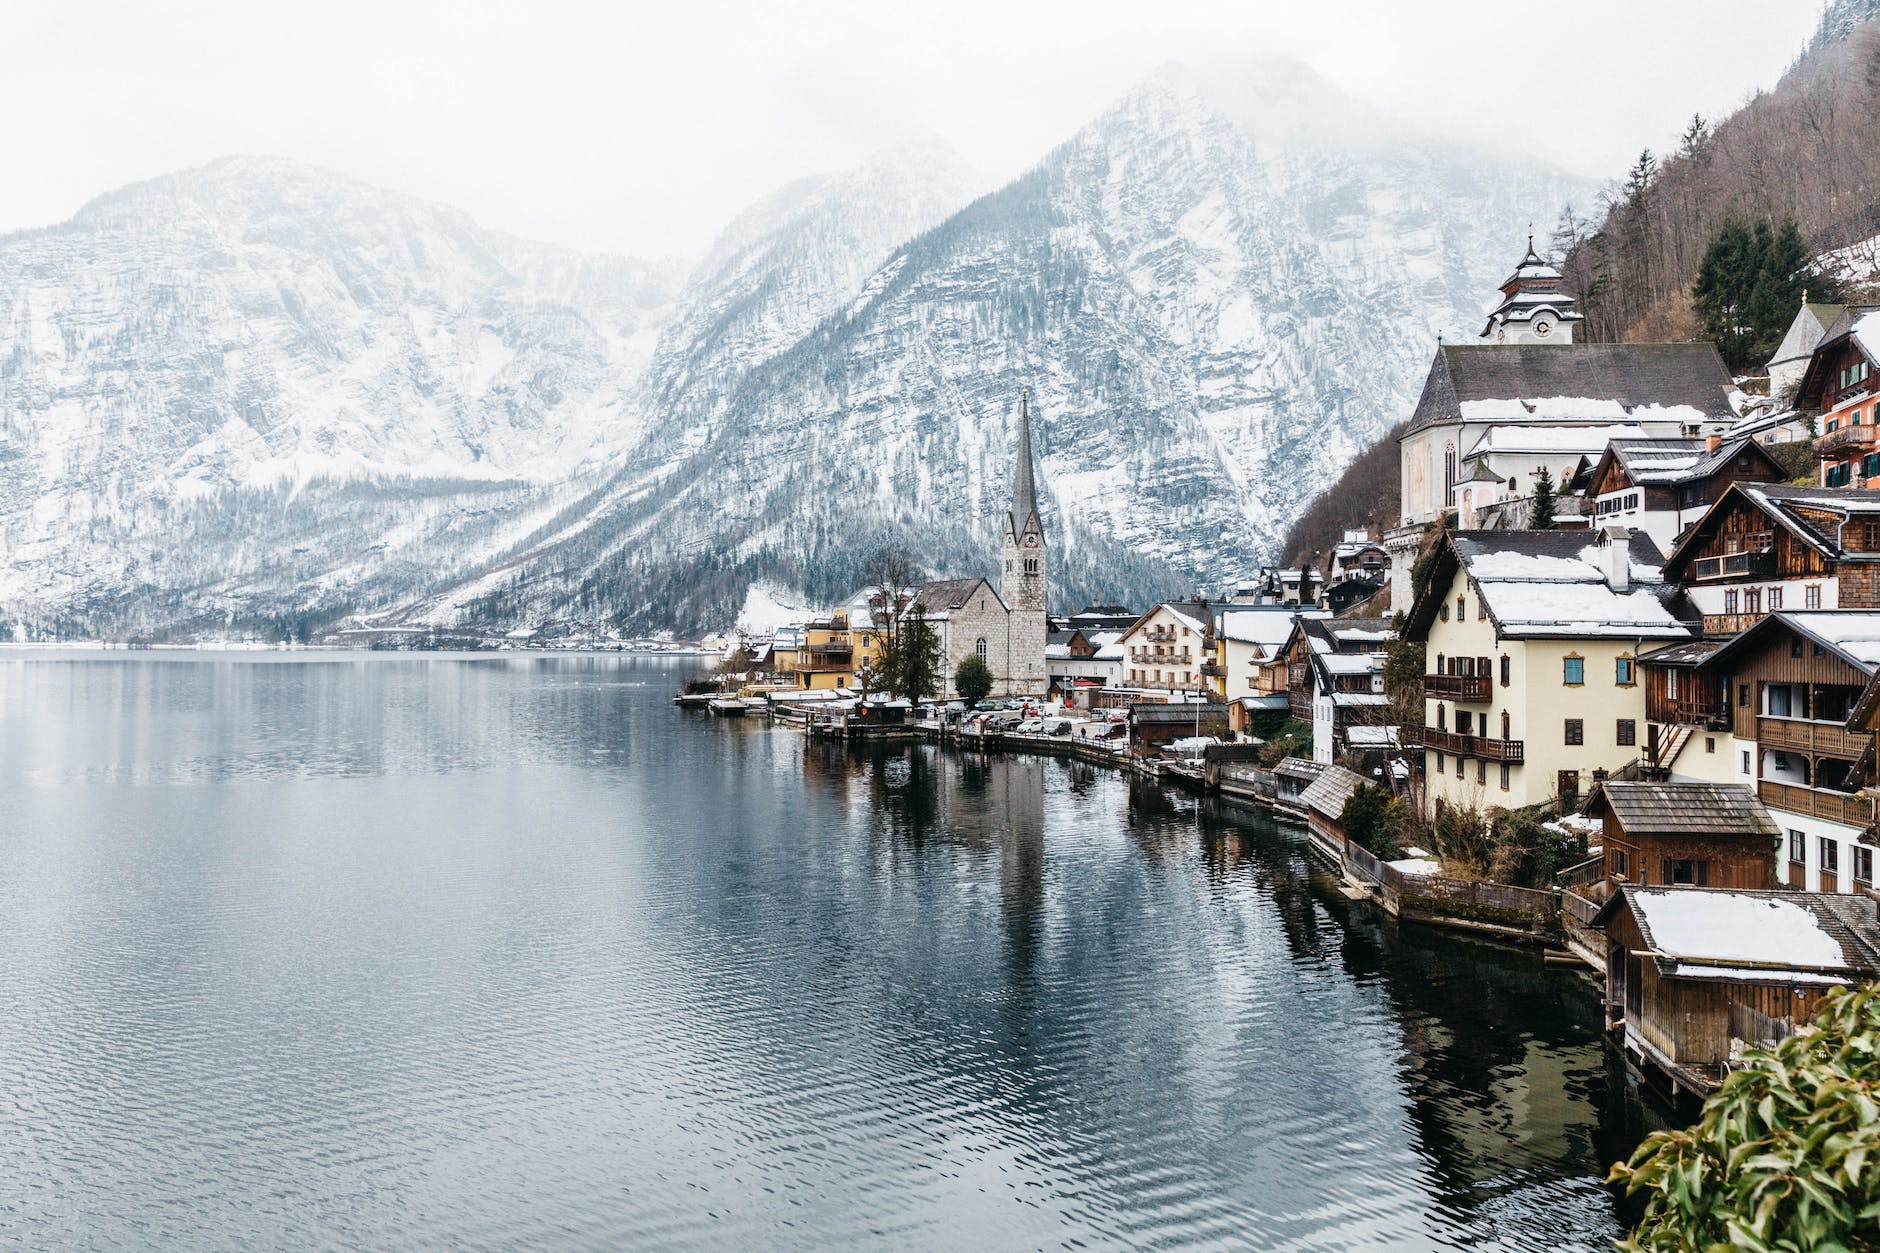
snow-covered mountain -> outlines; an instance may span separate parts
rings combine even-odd
[[[936,571],[990,570],[1020,385],[1032,386],[1060,603],[1216,586],[1265,554],[1303,503],[1411,403],[1438,328],[1472,327],[1522,243],[1522,230],[1588,190],[1563,174],[1406,133],[1291,62],[1162,71],[1011,184],[979,197],[957,159],[929,144],[783,189],[741,216],[683,281],[671,265],[581,255],[481,230],[462,215],[287,162],[235,159],[113,193],[58,228],[0,238],[0,614],[104,633],[355,614],[408,623],[700,629],[729,622],[756,577],[830,600],[848,589],[875,542],[909,540]]]

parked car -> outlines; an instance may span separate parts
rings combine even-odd
[[[1044,730],[1044,720],[1036,717],[1029,717],[1019,723],[1015,728],[1018,732],[1032,734],[1039,733]]]
[[[1044,719],[1044,732],[1049,735],[1055,737],[1072,735],[1073,723],[1071,719],[1062,717]]]
[[[1126,739],[1128,735],[1128,725],[1123,722],[1111,722],[1109,726],[1094,737],[1101,740],[1109,741]]]

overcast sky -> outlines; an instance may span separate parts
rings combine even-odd
[[[850,164],[907,136],[938,135],[990,179],[1017,173],[1162,62],[1203,55],[1290,53],[1357,95],[1434,130],[1532,154],[1601,180],[1618,175],[1643,146],[1667,146],[1694,110],[1716,117],[1777,78],[1818,22],[1819,0],[1579,0],[1562,5],[1484,0],[1073,0],[952,0],[944,4],[691,0],[488,4],[466,0],[326,0],[305,4],[195,0],[8,0],[0,49],[0,231],[60,221],[100,191],[233,152],[293,156],[460,207],[491,227],[593,249],[652,254],[701,249],[736,210],[791,177]]]

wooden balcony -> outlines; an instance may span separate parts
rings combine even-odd
[[[1648,719],[1666,724],[1694,726],[1712,730],[1729,730],[1731,723],[1731,710],[1722,698],[1714,693],[1691,697],[1648,698]]]
[[[1864,797],[1766,780],[1758,780],[1757,795],[1769,808],[1823,819],[1863,830],[1874,822],[1874,805]]]
[[[1476,757],[1498,762],[1519,763],[1524,762],[1524,741],[1504,740],[1455,733],[1426,726],[1420,729],[1422,742],[1425,749],[1467,757]]]
[[[1468,703],[1491,703],[1493,682],[1489,676],[1462,676],[1438,674],[1426,674],[1424,678],[1425,696],[1432,699],[1445,699]]]
[[[1814,450],[1817,457],[1823,459],[1838,459],[1848,455],[1872,451],[1880,441],[1880,428],[1872,424],[1853,424],[1825,433],[1814,441]]]
[[[1842,724],[1767,716],[1757,719],[1757,738],[1759,746],[1766,749],[1793,750],[1812,756],[1825,755],[1852,761],[1858,759],[1866,746],[1868,736],[1849,732]]]
[[[1770,548],[1697,559],[1692,566],[1692,578],[1697,581],[1703,581],[1732,578],[1767,577],[1775,574],[1775,555],[1773,551],[1773,538],[1769,537]]]
[[[1289,690],[1289,710],[1292,717],[1304,721],[1311,721],[1314,716],[1312,694],[1310,690],[1296,687]]]
[[[1703,634],[1714,636],[1738,634],[1754,626],[1765,617],[1765,612],[1751,613],[1721,614],[1702,614]]]

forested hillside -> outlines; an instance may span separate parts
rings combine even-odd
[[[1595,220],[1564,219],[1555,235],[1555,248],[1565,253],[1565,272],[1587,318],[1583,337],[1602,340],[1679,340],[1703,336],[1707,328],[1693,305],[1692,288],[1706,253],[1730,224],[1765,225],[1775,233],[1794,223],[1809,253],[1821,258],[1829,279],[1860,292],[1873,281],[1874,239],[1880,235],[1880,147],[1874,141],[1880,114],[1880,24],[1870,20],[1880,11],[1880,0],[1838,0],[1825,13],[1819,34],[1777,85],[1714,126],[1694,117],[1676,151],[1663,157],[1644,151],[1623,181],[1609,192]]]

